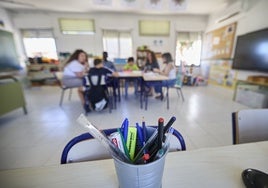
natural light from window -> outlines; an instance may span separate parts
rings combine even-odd
[[[120,58],[127,58],[133,56],[132,53],[132,39],[130,33],[128,32],[113,31],[105,30],[103,33],[103,45],[104,51],[107,51],[109,55],[109,59]]]
[[[24,38],[23,41],[27,56],[28,57],[34,58],[35,57],[44,57],[57,60],[58,58],[55,41],[54,38]]]
[[[192,66],[190,65],[200,66],[201,53],[202,45],[201,36],[199,33],[183,32],[180,37],[178,34],[178,36],[176,46],[176,63],[175,61],[176,66],[181,66],[182,62],[184,66]]]

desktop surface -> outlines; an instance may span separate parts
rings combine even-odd
[[[264,142],[260,142],[212,148],[207,148],[195,150],[179,152],[171,152],[167,154],[162,184],[162,188],[169,187],[182,187],[186,188],[199,187],[214,187],[245,188],[240,174],[247,168],[254,168],[267,173],[268,171],[268,165],[267,161],[268,157],[268,141]],[[26,187],[28,188],[35,187],[107,187],[118,188],[118,183],[112,158],[107,160],[103,160],[70,164],[38,167],[32,168],[26,168],[11,170],[6,170],[0,171],[0,184],[5,187]]]

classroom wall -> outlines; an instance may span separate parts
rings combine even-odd
[[[5,26],[1,26],[0,24],[0,29],[3,30],[9,31],[13,32],[13,26],[10,18],[7,11],[4,9],[0,8],[0,20],[3,21],[4,25]]]
[[[151,49],[157,52],[161,52],[170,51],[174,57],[175,56],[176,32],[181,31],[208,31],[216,29],[234,22],[237,21],[237,30],[236,34],[238,35],[268,27],[268,23],[266,19],[268,16],[266,9],[268,6],[268,0],[257,0],[253,1],[244,1],[248,3],[243,5],[241,14],[225,21],[220,23],[215,23],[215,21],[225,14],[228,14],[228,11],[232,11],[232,7],[223,11],[214,13],[208,17],[206,16],[194,15],[172,15],[168,16],[158,15],[136,15],[131,13],[127,14],[111,13],[93,13],[89,14],[71,13],[58,13],[39,11],[25,12],[27,11],[12,12],[8,12],[0,8],[0,16],[5,22],[5,29],[13,31],[18,49],[19,56],[22,63],[26,59],[19,30],[23,28],[52,28],[54,32],[57,46],[58,52],[71,52],[77,48],[81,48],[94,55],[101,55],[103,50],[102,43],[102,29],[116,29],[131,30],[133,38],[133,56],[136,57],[136,47],[143,45],[147,45]],[[90,18],[95,20],[96,28],[96,34],[92,35],[65,35],[61,34],[58,24],[58,18],[62,17],[71,18]],[[157,20],[170,20],[171,26],[170,37],[145,37],[139,36],[138,25],[138,21],[142,19]],[[244,71],[238,71],[238,79],[246,79],[247,76],[252,75],[263,74],[263,73]],[[153,43],[154,40],[163,40],[163,46],[155,46]]]
[[[223,15],[223,12],[218,12],[211,15],[210,16],[208,20],[208,25],[206,29],[206,31],[208,31],[216,29],[234,22],[237,22],[237,25],[236,36],[246,34],[246,33],[255,31],[266,28],[268,27],[268,20],[267,22],[268,14],[267,8],[268,6],[268,1],[266,0],[256,0],[252,1],[245,1],[244,0],[245,4],[241,4],[241,11],[242,13],[232,18],[220,23],[216,23],[216,20]],[[237,79],[246,80],[248,76],[253,75],[264,75],[268,76],[268,73],[257,72],[247,71],[241,71],[239,70],[237,75]],[[227,14],[229,12],[225,10]]]
[[[94,55],[101,55],[103,50],[102,41],[102,29],[131,30],[133,41],[133,56],[136,56],[136,50],[138,46],[147,45],[152,50],[159,52],[164,52],[168,51],[175,55],[176,35],[176,31],[204,31],[207,25],[208,16],[201,16],[197,15],[195,16],[183,15],[179,16],[173,15],[174,16],[153,15],[155,16],[147,15],[137,15],[129,13],[93,13],[89,14],[69,13],[58,13],[36,12],[14,12],[9,14],[14,23],[15,29],[18,30],[24,28],[53,28],[55,36],[57,48],[59,52],[73,51],[77,48],[81,48]],[[60,31],[58,24],[58,18],[87,18],[95,20],[96,32],[94,35],[63,35]],[[145,37],[139,36],[138,21],[143,19],[154,20],[170,20],[171,27],[170,37]],[[163,46],[155,46],[153,43],[154,40],[163,40]]]

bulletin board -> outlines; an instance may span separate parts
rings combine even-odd
[[[236,22],[220,28],[212,31],[205,34],[204,38],[202,59],[230,59],[232,54],[234,44],[234,40],[236,29],[237,22],[236,24]]]
[[[237,22],[230,24],[220,28],[212,31],[205,34],[204,38],[203,47],[202,60],[201,65],[207,67],[206,76],[208,79],[208,83],[217,85],[233,89],[235,85],[237,75],[237,71],[231,69],[232,61],[232,55],[236,30]]]

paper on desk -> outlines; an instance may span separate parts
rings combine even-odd
[[[155,74],[155,73],[151,71],[149,72],[145,72],[144,75],[147,76],[154,76]]]

